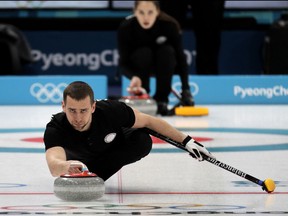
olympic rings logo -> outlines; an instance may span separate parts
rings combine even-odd
[[[64,89],[66,88],[68,84],[66,83],[61,83],[57,85],[56,85],[52,83],[48,83],[44,85],[40,83],[35,83],[31,85],[30,90],[31,95],[37,99],[40,103],[46,103],[50,101],[54,103],[58,103],[62,101],[62,97]]]

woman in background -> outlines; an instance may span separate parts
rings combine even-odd
[[[181,29],[179,24],[175,19],[161,11],[158,1],[149,0],[145,1],[136,0],[134,7],[134,15],[127,18],[122,22],[118,30],[118,38],[119,62],[121,73],[131,80],[128,90],[131,94],[136,94],[144,88],[148,94],[150,91],[149,83],[151,74],[156,77],[156,91],[153,97],[156,100],[158,107],[157,113],[161,115],[168,115],[168,110],[167,106],[168,102],[168,97],[171,91],[171,83],[173,74],[176,73],[180,76],[182,84],[182,93],[181,93],[183,105],[190,106],[194,106],[194,101],[190,91],[188,80],[188,67],[182,44]]]

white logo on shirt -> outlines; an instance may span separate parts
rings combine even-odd
[[[115,138],[116,137],[116,133],[109,133],[111,134],[107,134],[104,139],[105,142],[107,143],[111,143]]]
[[[159,44],[164,44],[166,42],[167,38],[168,37],[163,36],[160,36],[156,39],[156,43]]]

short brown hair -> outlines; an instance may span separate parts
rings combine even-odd
[[[146,1],[152,2],[156,7],[158,9],[160,9],[160,5],[159,1],[153,0],[144,0]],[[139,3],[143,1],[143,0],[135,0],[134,6],[134,10],[135,9],[138,7]]]
[[[78,101],[85,99],[88,95],[90,98],[91,104],[95,103],[94,102],[94,93],[91,87],[86,83],[82,81],[75,81],[71,83],[64,89],[63,96],[64,103],[66,103],[67,97],[68,96],[69,96],[73,99],[77,100]]]

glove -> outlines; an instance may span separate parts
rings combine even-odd
[[[203,145],[196,141],[192,138],[189,136],[187,136],[183,142],[183,145],[184,143],[186,149],[189,151],[191,156],[199,161],[203,161],[204,159],[202,155],[203,154],[207,156],[215,159],[215,158]]]

